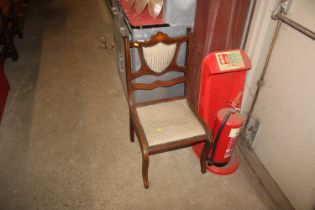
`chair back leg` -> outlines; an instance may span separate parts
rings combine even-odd
[[[129,113],[129,125],[130,137],[130,141],[133,142],[134,142],[134,129],[131,116],[131,113]]]

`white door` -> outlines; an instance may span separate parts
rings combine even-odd
[[[315,41],[287,25],[282,23],[266,74],[265,83],[261,90],[252,116],[259,121],[260,125],[252,146],[253,150],[295,208],[310,210],[315,209]],[[243,110],[247,114],[256,88],[256,82],[260,75],[266,54],[276,23],[270,16],[278,1],[274,0],[258,0],[246,49],[253,61],[253,70],[248,74]],[[315,0],[293,0],[286,16],[315,32]]]

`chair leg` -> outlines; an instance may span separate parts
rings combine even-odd
[[[210,143],[209,141],[205,141],[203,149],[201,155],[200,159],[201,171],[202,173],[206,173],[206,162],[207,156],[209,152],[210,147]]]
[[[134,142],[134,129],[131,117],[131,112],[130,114],[129,121],[130,135],[130,141],[133,142]]]
[[[148,173],[149,163],[149,158],[147,153],[145,151],[143,155],[142,166],[142,173],[144,185],[144,186],[147,190],[149,187]]]

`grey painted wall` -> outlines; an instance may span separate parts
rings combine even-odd
[[[261,124],[253,144],[254,151],[291,202],[298,209],[315,209],[315,41],[305,36],[284,24],[281,27],[279,35],[267,72],[265,80],[265,84],[261,91],[252,117],[259,120]],[[252,99],[261,70],[271,36],[274,29],[275,23],[270,17],[272,9],[277,1],[273,0],[264,1],[259,0],[257,6],[246,50],[252,58],[254,67],[248,76],[247,81],[243,110],[246,115]],[[315,31],[315,0],[293,0],[288,15],[291,18]]]

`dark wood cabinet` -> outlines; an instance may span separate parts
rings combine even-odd
[[[251,15],[250,8],[253,8],[255,4],[255,0],[198,0],[196,9],[195,24],[192,46],[192,55],[190,65],[190,77],[191,83],[190,85],[191,99],[195,109],[197,109],[199,90],[199,85],[202,61],[205,56],[211,52],[221,50],[227,49],[240,48],[243,36],[246,37],[246,21],[251,19]]]
[[[24,27],[24,24],[27,13],[27,2],[29,1],[21,0],[13,0],[14,9],[17,19],[18,25],[21,31],[23,31]]]

